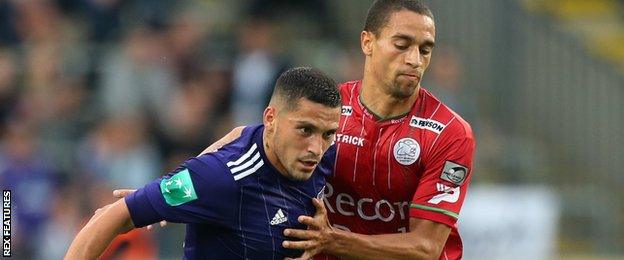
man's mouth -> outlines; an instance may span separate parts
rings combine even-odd
[[[420,77],[418,74],[412,73],[402,73],[398,75],[403,76],[404,76],[409,78],[417,80],[421,78]]]
[[[318,161],[314,160],[300,160],[298,161],[307,168],[314,168],[318,163]]]

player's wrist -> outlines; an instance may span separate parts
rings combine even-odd
[[[347,241],[349,241],[348,235],[349,232],[344,231],[336,228],[334,228],[330,225],[326,232],[326,237],[324,245],[321,250],[323,253],[335,255],[343,255],[345,251],[349,250],[347,246],[348,245]]]

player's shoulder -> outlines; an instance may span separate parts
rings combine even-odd
[[[361,84],[361,80],[352,80],[354,81],[349,81],[339,84],[339,90],[342,96],[343,100],[351,95],[357,95],[358,93],[357,89]]]
[[[199,157],[209,156],[213,156],[219,160],[228,167],[234,164],[239,164],[244,161],[260,156],[258,140],[259,137],[263,128],[263,125],[251,125],[243,128],[239,136],[231,142],[225,145],[214,152],[204,154]]]
[[[353,88],[359,84],[360,84],[361,80],[354,80],[345,82],[339,84],[339,88],[342,89],[349,89]]]
[[[425,89],[421,89],[424,93],[426,105],[425,106],[430,119],[434,124],[437,123],[441,127],[440,135],[444,135],[451,138],[465,138],[474,139],[472,128],[469,122],[447,105],[436,97],[430,92]]]

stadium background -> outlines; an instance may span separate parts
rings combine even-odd
[[[97,207],[112,201],[112,188],[136,188],[171,169],[179,162],[196,154],[235,125],[257,122],[276,75],[287,66],[312,65],[322,69],[341,81],[361,78],[363,58],[359,48],[359,36],[370,1],[352,0],[313,0],[303,1],[269,0],[194,1],[154,0],[0,0],[0,187],[13,189],[13,253],[15,259],[60,259],[76,233]],[[624,149],[624,104],[624,0],[535,0],[513,1],[484,0],[456,1],[429,1],[436,17],[437,45],[424,85],[472,123],[478,142],[472,189],[461,215],[467,259],[620,259],[624,254]],[[136,232],[117,244],[110,258],[125,254],[141,258],[180,258],[184,230],[180,224],[148,232]]]

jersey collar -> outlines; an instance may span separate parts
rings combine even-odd
[[[414,103],[409,111],[403,114],[392,117],[384,118],[376,114],[363,103],[361,94],[362,88],[362,81],[359,81],[356,89],[357,95],[357,100],[358,106],[365,117],[371,119],[377,123],[384,124],[394,124],[403,122],[409,116],[414,113],[419,113],[416,108],[421,107],[420,105],[423,103],[423,89],[424,88],[420,87],[417,94],[418,96]]]

